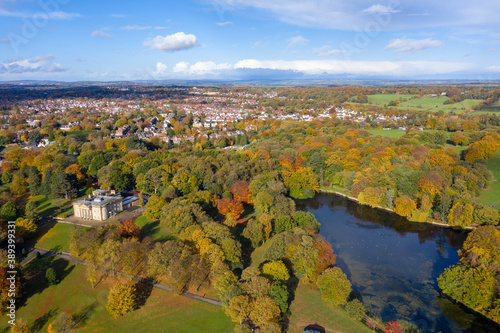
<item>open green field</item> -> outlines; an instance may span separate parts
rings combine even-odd
[[[440,112],[438,111],[457,113],[470,108],[474,105],[484,101],[485,100],[477,100],[467,99],[458,103],[444,105],[443,103],[449,99],[447,96],[426,96],[420,97],[417,95],[391,94],[377,94],[375,95],[368,95],[368,104],[379,106],[383,106],[396,99],[408,99],[404,102],[400,102],[396,108],[401,109],[405,109],[425,111]]]
[[[490,188],[482,192],[480,196],[477,198],[477,202],[486,205],[492,205],[495,209],[500,210],[500,150],[498,150],[487,162],[488,169],[494,173],[494,179],[491,184]]]
[[[48,325],[63,311],[70,313],[77,320],[76,331],[83,332],[169,332],[175,333],[202,332],[212,333],[231,332],[234,326],[221,307],[197,301],[158,289],[142,288],[142,303],[138,309],[122,317],[116,319],[110,316],[105,307],[110,283],[101,281],[93,290],[86,278],[85,267],[71,264],[61,259],[44,257],[30,262],[23,271],[26,276],[31,277],[24,284],[26,298],[17,310],[16,317],[26,320],[32,328],[31,332],[47,332]],[[49,286],[45,281],[45,272],[48,267],[53,267],[62,281],[54,286]],[[0,323],[0,332],[5,333],[10,332],[10,325],[3,319]]]
[[[29,244],[46,250],[55,250],[60,252],[65,251],[69,251],[69,241],[71,233],[74,228],[79,228],[90,229],[86,227],[77,226],[65,223],[50,222],[38,228],[35,240],[29,242]]]
[[[38,214],[43,217],[52,216],[59,210],[58,204],[62,204],[62,208],[61,213],[67,213],[73,210],[72,206],[71,201],[67,202],[63,199],[52,199],[48,198],[43,195],[39,195],[29,199],[37,204]]]
[[[378,129],[368,129],[370,130],[366,130],[372,134],[377,135],[379,135],[385,137],[395,138],[399,138],[405,135],[406,133],[406,131],[402,130],[398,130],[392,129],[388,130]]]
[[[290,308],[291,314],[290,320],[289,333],[300,333],[304,332],[304,328],[309,325],[316,324],[324,328],[326,332],[343,332],[347,333],[354,332],[358,333],[367,332],[374,332],[362,323],[352,319],[342,307],[338,306],[334,306],[323,300],[319,290],[311,286],[300,283],[295,292],[295,298]]]
[[[367,96],[369,104],[381,105],[382,106],[387,104],[391,101],[395,100],[396,99],[402,99],[404,98],[409,100],[409,99],[414,97],[418,97],[418,95],[406,94],[378,94],[374,95],[369,95]]]
[[[497,116],[500,112],[500,102],[496,102],[492,104],[487,108],[480,110],[474,112],[474,114],[497,114]]]
[[[161,226],[159,221],[150,219],[143,215],[135,220],[136,224],[141,230],[141,235],[144,237],[148,236],[152,238],[156,241],[162,241],[162,242],[175,239],[177,238],[171,233],[166,228]]]

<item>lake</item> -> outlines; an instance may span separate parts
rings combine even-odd
[[[353,285],[353,289],[360,294],[365,307],[372,313],[386,321],[402,319],[414,323],[424,332],[500,332],[500,327],[478,314],[454,303],[446,297],[439,294],[437,279],[442,270],[458,262],[458,251],[466,238],[467,232],[444,228],[424,223],[413,223],[395,214],[379,209],[370,208],[334,194],[319,194],[313,199],[296,201],[297,209],[308,211],[314,214],[321,225],[321,233],[332,245],[337,256],[337,264],[346,274]]]

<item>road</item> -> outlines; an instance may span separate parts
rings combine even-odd
[[[82,265],[87,265],[87,263],[72,257],[67,253],[63,252],[59,252],[49,251],[37,248],[29,247],[27,245],[26,249],[30,251],[30,255],[21,262],[21,266],[25,265],[34,258],[35,258],[38,252],[42,255],[46,255],[63,259],[67,261]],[[120,272],[119,273],[126,277],[129,277],[133,280],[137,282],[149,285],[155,288],[161,289],[166,291],[173,292],[173,289],[165,285],[142,277],[136,276],[129,276]],[[204,297],[194,294],[187,292],[182,292],[180,295],[199,301],[219,306],[222,306],[222,302],[217,300]]]

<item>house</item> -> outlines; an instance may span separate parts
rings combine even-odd
[[[95,190],[90,197],[73,202],[74,215],[79,218],[103,221],[132,206],[137,203],[138,197],[129,197],[125,198],[118,194],[113,190]]]

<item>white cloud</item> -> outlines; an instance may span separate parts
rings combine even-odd
[[[185,72],[189,70],[189,63],[187,62],[181,61],[174,66],[173,71],[176,72]]]
[[[363,13],[368,14],[389,14],[398,13],[399,11],[400,10],[396,10],[390,7],[379,4],[377,4],[370,6],[370,7],[363,10]]]
[[[500,12],[500,1],[482,0],[471,1],[467,0],[441,1],[429,0],[409,1],[387,1],[351,0],[260,0],[207,0],[214,4],[215,8],[227,11],[234,10],[256,9],[272,14],[278,19],[291,25],[300,26],[351,30],[364,29],[368,23],[371,26],[378,24],[381,30],[390,30],[432,27],[487,26],[498,29],[498,12]],[[377,18],[391,17],[386,22],[377,19]],[[422,15],[408,16],[411,14],[426,14]]]
[[[500,72],[500,66],[492,66],[485,68],[490,71],[496,72]]]
[[[12,74],[35,73],[51,73],[62,72],[67,71],[59,63],[52,61],[56,58],[52,55],[48,55],[27,59],[20,58],[9,62],[4,63],[0,63],[0,74]]]
[[[112,38],[112,35],[104,31],[106,30],[102,29],[98,29],[94,31],[90,34],[91,39],[92,38],[102,38],[107,39]]]
[[[153,39],[149,39],[143,42],[143,45],[151,48],[152,49],[167,51],[175,51],[188,49],[193,48],[199,46],[196,36],[192,34],[186,34],[183,32],[177,32],[177,33],[163,37],[161,36],[157,36]]]
[[[475,52],[471,52],[464,54],[464,57],[469,57],[475,54]]]
[[[156,75],[160,75],[165,74],[168,68],[168,66],[160,62],[159,61],[156,65],[156,69],[155,73]]]
[[[306,45],[309,40],[299,35],[297,36],[292,37],[287,40],[288,44],[289,47],[299,45]]]
[[[313,49],[313,53],[320,57],[328,56],[338,54],[344,53],[345,51],[337,49],[331,49],[331,47],[326,45],[314,50]]]
[[[0,43],[7,43],[11,42],[11,39],[9,38],[1,38],[0,41]]]
[[[176,64],[174,68],[174,72],[186,74],[196,76],[201,76],[209,74],[214,74],[219,71],[224,70],[229,70],[233,68],[233,66],[227,63],[218,64],[214,62],[210,61],[204,62],[197,62],[193,65],[189,65],[189,63],[185,62],[180,62]]]
[[[461,63],[433,62],[427,61],[356,61],[334,60],[303,60],[295,61],[273,60],[264,61],[253,59],[248,59],[237,62],[233,67],[237,69],[259,69],[282,70],[299,72],[310,75],[331,74],[346,74],[369,75],[398,76],[434,74],[442,74],[466,70],[471,68],[471,64]]]
[[[389,44],[385,48],[385,50],[393,50],[397,52],[408,53],[415,53],[423,50],[429,48],[442,46],[442,42],[438,40],[434,40],[430,38],[419,40],[404,38],[396,39],[391,40]]]
[[[216,24],[219,26],[233,25],[233,22],[227,21],[223,22],[217,22]]]
[[[74,18],[81,17],[81,15],[77,13],[69,13],[62,11],[47,12],[43,11],[37,12],[35,13],[19,12],[0,9],[0,16],[11,17],[24,18],[33,19],[38,16],[38,20],[43,18],[50,19],[69,20]]]

